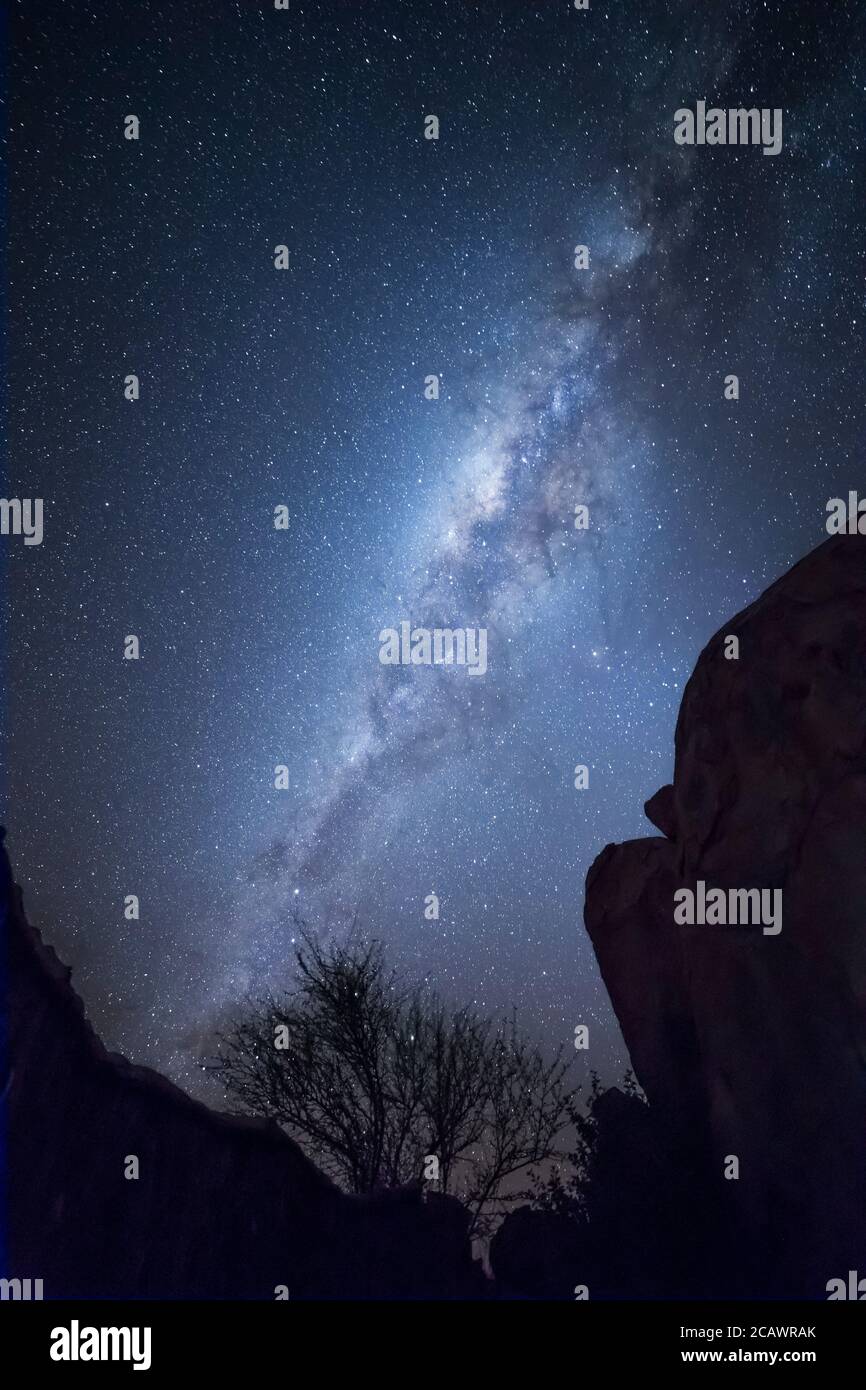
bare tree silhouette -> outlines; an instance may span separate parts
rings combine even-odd
[[[469,1208],[473,1233],[484,1234],[499,1214],[525,1193],[503,1190],[517,1175],[560,1155],[557,1140],[574,1123],[576,1091],[568,1086],[568,1064],[560,1050],[551,1062],[521,1036],[515,1016],[503,1021],[484,1019],[469,1007],[452,1009],[425,985],[407,985],[387,966],[382,944],[352,935],[346,943],[323,944],[301,923],[296,951],[296,981],[291,991],[250,1001],[217,1040],[218,1058],[207,1065],[242,1109],[277,1120],[333,1179],[355,1194],[428,1180],[433,1190],[458,1196]]]

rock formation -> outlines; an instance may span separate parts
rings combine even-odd
[[[676,1150],[684,1194],[694,1187],[731,1216],[723,1292],[825,1298],[827,1282],[866,1261],[866,538],[844,536],[825,542],[718,632],[703,651],[685,690],[677,727],[674,783],[653,795],[645,811],[664,835],[605,848],[588,873],[584,918],[636,1072],[655,1120]],[[784,926],[776,937],[750,925],[675,925],[674,891],[700,881],[718,888],[782,888]],[[739,638],[739,659],[724,656],[728,636]],[[739,1161],[739,1178],[723,1177],[731,1156]],[[694,1218],[684,1195],[683,1220]]]
[[[106,1051],[86,1019],[82,1003],[70,985],[70,972],[27,922],[4,849],[0,846],[0,905],[6,907],[3,937],[8,1042],[0,1066],[7,1153],[8,1219],[3,1277],[43,1279],[44,1298],[186,1298],[275,1299],[277,1286],[286,1286],[289,1298],[484,1298],[487,1282],[471,1258],[465,1209],[447,1197],[422,1200],[419,1189],[404,1189],[371,1199],[347,1197],[329,1182],[274,1123],[220,1114],[197,1102],[160,1075]],[[138,1157],[138,1180],[123,1177],[127,1156]]]

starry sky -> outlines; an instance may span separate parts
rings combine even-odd
[[[607,842],[653,833],[642,803],[672,775],[674,725],[683,686],[709,636],[824,537],[825,502],[862,484],[863,70],[863,4],[625,2],[576,11],[567,0],[298,0],[281,13],[267,0],[142,0],[135,4],[18,0],[10,14],[10,453],[5,495],[45,498],[44,544],[5,538],[8,743],[3,818],[29,915],[65,961],[105,1042],[196,1090],[214,1028],[246,993],[286,981],[297,910],[323,935],[361,924],[406,972],[490,1013],[516,1006],[525,1031],[552,1048],[590,1024],[588,1065],[613,1080],[626,1054],[582,925],[584,874]],[[488,671],[380,665],[378,632],[404,619],[427,626],[488,628]],[[783,150],[675,146],[673,111],[698,102],[783,109]],[[124,897],[140,896],[141,921],[124,921]],[[140,637],[141,661],[122,659],[127,634]],[[724,400],[726,374],[740,376],[740,400]],[[140,376],[141,400],[123,398],[128,373]],[[140,117],[140,140],[122,138],[127,114]],[[575,505],[589,505],[589,530],[574,529]],[[574,269],[575,245],[589,246],[589,270]],[[274,269],[274,246],[289,247],[289,270]],[[425,400],[424,380],[440,375],[440,399]],[[428,114],[440,118],[440,139],[423,139]],[[429,892],[441,900],[438,922],[423,915]],[[574,789],[575,765],[589,767],[589,788]],[[289,789],[274,789],[276,765],[289,768]]]

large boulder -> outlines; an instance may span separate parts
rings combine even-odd
[[[673,1136],[691,1182],[697,1172],[735,1198],[743,1266],[762,1293],[824,1298],[827,1283],[866,1261],[866,537],[835,537],[813,552],[717,633],[704,649],[684,693],[677,729],[674,783],[652,796],[645,809],[663,836],[605,848],[588,873],[584,918],[635,1069],[656,1118]],[[674,892],[702,880],[710,887],[782,889],[782,932],[767,935],[760,925],[678,925],[674,920]]]

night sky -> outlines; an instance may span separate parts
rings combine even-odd
[[[297,908],[319,932],[344,934],[355,917],[408,973],[490,1013],[516,1005],[525,1030],[548,1046],[570,1045],[576,1023],[590,1024],[589,1065],[614,1078],[626,1056],[582,923],[584,874],[605,843],[652,833],[642,802],[672,777],[674,725],[683,687],[707,638],[823,538],[826,501],[864,484],[862,388],[863,4],[599,2],[579,13],[568,0],[292,0],[286,13],[264,0],[141,0],[119,4],[26,0],[11,7],[10,462],[5,495],[45,498],[43,545],[3,538],[9,570],[7,843],[30,917],[66,962],[106,1043],[196,1089],[215,1025],[248,992],[285,982]],[[488,628],[488,671],[380,665],[379,631],[408,619],[415,625]],[[674,110],[696,104],[783,108],[783,150],[676,146]],[[141,921],[124,920],[125,895],[140,896]],[[140,637],[141,661],[122,659],[127,634]],[[123,398],[127,374],[140,376],[141,400]],[[726,374],[739,375],[740,400],[724,400]],[[424,919],[425,896],[440,896],[440,920]],[[589,530],[574,529],[575,505],[590,506]],[[441,376],[440,399],[424,399],[425,377]],[[589,246],[589,270],[574,269],[575,245]],[[274,246],[289,247],[289,270],[274,269]],[[140,140],[122,135],[129,113],[140,117]],[[574,789],[575,765],[589,766],[589,789]],[[428,114],[440,118],[439,141],[423,138]],[[274,789],[276,765],[289,768],[289,789]],[[288,529],[273,528],[277,506],[289,507]]]

